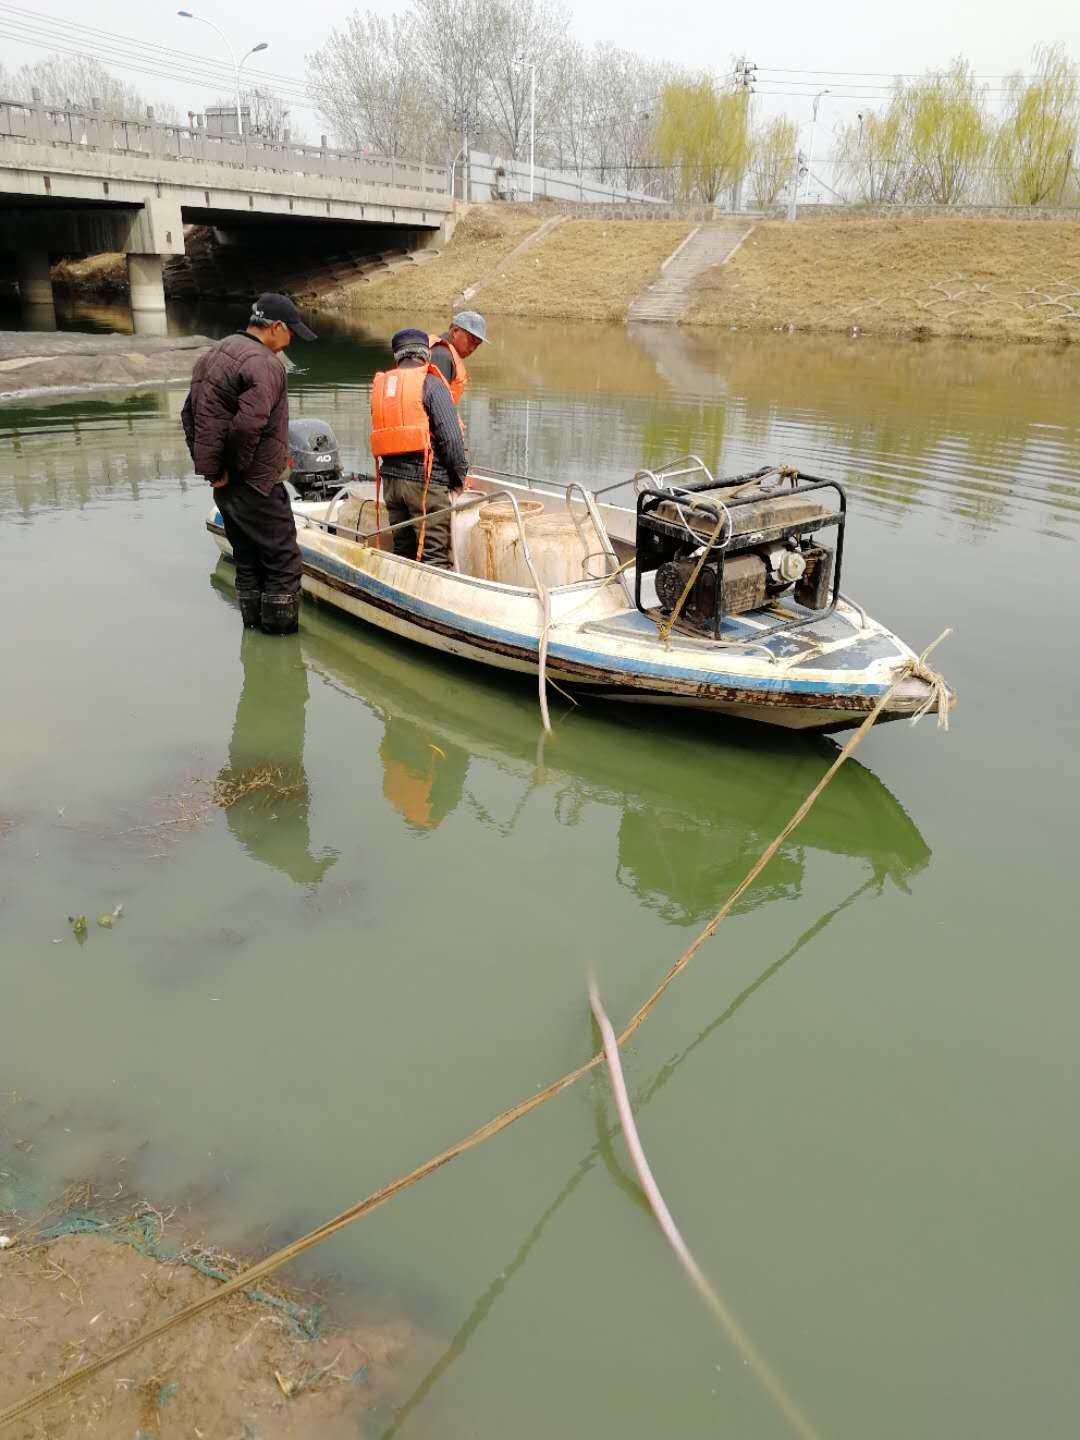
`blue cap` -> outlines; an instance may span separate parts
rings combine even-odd
[[[391,347],[395,360],[412,357],[427,359],[430,355],[430,339],[426,332],[417,328],[404,328],[395,333],[391,340]]]

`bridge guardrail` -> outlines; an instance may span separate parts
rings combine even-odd
[[[205,128],[158,122],[149,111],[146,118],[112,118],[98,111],[73,108],[58,109],[44,104],[0,97],[0,137],[35,143],[58,144],[183,161],[197,161],[346,180],[447,195],[449,187],[448,169],[419,162],[336,150],[324,145],[315,146],[209,134]]]

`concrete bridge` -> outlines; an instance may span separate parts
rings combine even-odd
[[[336,227],[349,249],[379,251],[398,245],[425,246],[447,237],[454,208],[446,168],[332,150],[324,143],[317,147],[208,134],[205,128],[157,123],[149,109],[145,118],[114,120],[95,110],[63,109],[0,98],[0,251],[14,251],[21,299],[30,305],[51,304],[50,256],[118,252],[127,254],[133,312],[164,312],[163,259],[184,253],[184,225],[209,223],[225,234],[262,227],[295,227],[295,244],[304,244],[304,233]]]

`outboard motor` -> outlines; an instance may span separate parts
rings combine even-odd
[[[836,607],[841,580],[846,497],[838,483],[770,468],[730,479],[699,479],[679,486],[664,483],[663,474],[642,473],[654,482],[639,487],[636,542],[636,603],[645,614],[655,607],[680,631],[719,639],[724,619],[756,610],[755,639],[777,628],[796,629],[820,620]],[[834,546],[823,545],[818,538],[821,532],[834,532]],[[657,600],[641,594],[644,580],[650,581]],[[774,605],[782,599],[790,602],[781,612]]]
[[[329,424],[323,420],[308,418],[290,419],[288,434],[290,480],[302,499],[330,498],[340,489],[343,482],[338,442]]]

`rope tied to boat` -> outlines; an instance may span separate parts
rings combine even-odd
[[[693,570],[684,585],[671,614],[666,619],[657,621],[658,637],[663,645],[669,644],[672,630],[690,593],[695,585],[729,515],[725,506],[721,505],[719,517],[712,533],[704,546]]]
[[[903,674],[922,681],[930,687],[930,692],[925,701],[911,718],[912,727],[925,715],[937,710],[937,728],[948,731],[949,717],[955,697],[940,672],[933,669],[927,662],[928,657],[939,644],[952,633],[952,627],[947,627],[920,655],[909,660],[903,668]]]
[[[117,1346],[107,1354],[88,1361],[66,1375],[0,1410],[0,1430],[51,1402],[230,1295],[250,1289],[254,1283],[381,1206],[396,1196],[566,1091],[605,1062],[603,1046],[593,1056],[542,1089],[538,1089],[404,1175],[397,1177],[344,1211],[226,1281],[220,1287]],[[686,968],[799,825],[878,720],[911,672],[905,665],[846,742],[834,761],[712,918],[683,951],[615,1039],[620,1048],[641,1027],[679,974]],[[946,630],[918,659],[919,666],[950,631]]]

